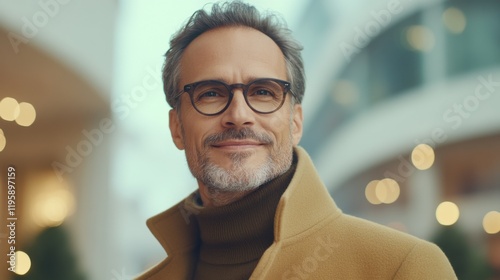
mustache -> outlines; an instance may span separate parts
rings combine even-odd
[[[216,145],[221,142],[229,140],[236,140],[251,139],[259,142],[265,144],[272,144],[273,142],[272,138],[268,135],[264,133],[258,133],[249,128],[237,129],[231,128],[222,132],[213,134],[208,136],[204,141],[204,146],[207,147],[214,145]]]

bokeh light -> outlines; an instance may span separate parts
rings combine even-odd
[[[3,151],[6,145],[6,139],[4,133],[2,129],[0,129],[0,152]]]
[[[19,275],[24,275],[30,270],[31,266],[31,260],[29,256],[25,252],[21,251],[16,251],[15,255],[16,259],[16,264],[14,272]]]
[[[19,104],[19,114],[17,118],[15,119],[16,123],[22,126],[28,127],[29,126],[35,121],[36,117],[36,112],[34,106],[31,104],[26,102],[22,102],[20,103]]]
[[[0,102],[0,117],[5,120],[8,121],[13,121],[18,117],[20,112],[19,105],[16,99],[9,97],[4,97]]]
[[[445,202],[440,203],[436,210],[436,218],[437,220],[441,225],[448,226],[455,224],[458,221],[460,214],[458,206],[454,203],[449,201],[445,201]]]
[[[462,33],[464,31],[467,24],[467,20],[465,14],[459,9],[454,7],[450,7],[443,12],[442,19],[445,26],[451,33],[458,34]]]
[[[369,182],[366,187],[365,190],[365,196],[369,203],[376,205],[383,203],[377,198],[376,194],[376,190],[377,184],[381,181],[377,180],[372,180],[374,181]]]
[[[335,103],[339,104],[346,107],[351,106],[355,104],[359,101],[360,95],[359,91],[355,84],[350,81],[346,80],[340,80],[335,84],[332,97]]]
[[[496,234],[500,232],[500,212],[494,211],[490,211],[484,216],[483,221],[483,227],[486,233],[491,234]]]
[[[411,155],[411,159],[413,164],[416,168],[420,170],[424,170],[428,169],[434,164],[435,158],[435,154],[433,148],[426,144],[418,144],[413,150]]]
[[[377,199],[383,203],[388,204],[390,204],[396,201],[399,197],[400,193],[400,189],[399,185],[395,180],[388,178],[381,180],[376,186],[375,194],[376,194]]]
[[[433,49],[435,45],[435,36],[433,32],[428,28],[420,25],[416,25],[408,28],[406,32],[406,39],[410,47],[414,50],[423,52],[427,52]]]
[[[63,189],[59,189],[51,191],[40,194],[37,200],[33,214],[36,222],[39,226],[44,227],[55,227],[61,225],[68,216],[71,215],[74,210],[75,201],[73,194],[69,190]]]

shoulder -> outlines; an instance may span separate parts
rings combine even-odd
[[[350,248],[351,252],[375,263],[375,266],[387,266],[392,267],[396,270],[394,279],[456,279],[452,268],[448,260],[439,247],[432,243],[418,238],[408,234],[373,222],[344,214],[333,223],[331,228],[341,240],[338,241],[350,244]]]
[[[345,214],[342,214],[339,218],[334,221],[335,229],[340,234],[345,234],[355,239],[363,240],[368,243],[388,243],[399,246],[411,247],[416,244],[422,242],[427,242],[423,240],[408,234],[371,221]]]
[[[371,250],[375,249],[379,252],[384,252],[394,257],[398,257],[403,258],[412,251],[414,247],[422,246],[426,248],[436,246],[431,243],[406,233],[378,224],[367,220],[344,214],[343,214],[330,225],[330,230],[334,231],[336,236],[343,239],[347,242],[354,243],[359,250]]]

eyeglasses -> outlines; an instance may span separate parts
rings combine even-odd
[[[234,96],[234,89],[238,88],[242,89],[244,98],[248,106],[255,112],[263,114],[269,114],[274,112],[281,108],[284,103],[286,94],[290,91],[291,86],[290,82],[269,78],[265,78],[255,80],[247,84],[238,83],[229,85],[221,81],[211,80],[201,81],[185,85],[183,91],[178,94],[177,98],[185,92],[189,94],[193,107],[200,113],[204,115],[211,116],[220,114],[228,108]]]

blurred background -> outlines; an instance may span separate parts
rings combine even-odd
[[[165,258],[165,253],[146,227],[145,219],[168,208],[196,189],[196,183],[190,174],[183,154],[174,147],[168,131],[168,107],[162,91],[161,68],[170,37],[196,9],[201,8],[207,1],[137,1],[57,0],[21,1],[1,0],[0,5],[0,161],[1,168],[0,233],[1,279],[129,279]],[[248,1],[263,10],[279,11],[303,46],[307,80],[304,104],[305,130],[301,144],[309,152],[333,198],[346,213],[362,217],[437,243],[448,256],[460,279],[500,279],[500,99],[500,2],[493,0],[463,1],[359,0],[355,1],[300,0],[284,1]],[[17,261],[15,274],[7,269],[13,232],[8,228],[8,166],[15,166],[16,203],[15,208],[16,226],[14,234]]]

